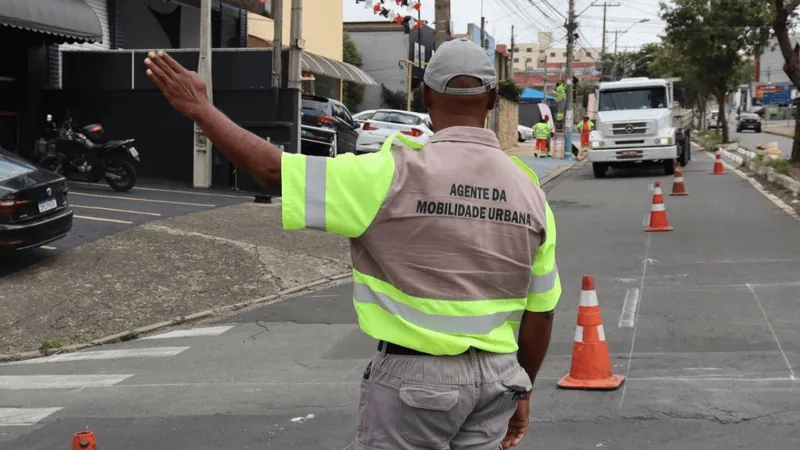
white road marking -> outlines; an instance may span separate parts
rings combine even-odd
[[[45,245],[39,247],[42,249],[47,250],[48,250],[52,251],[57,249],[56,247]]]
[[[639,299],[640,292],[638,288],[631,288],[627,290],[621,314],[619,319],[618,326],[620,328],[632,328],[635,324],[635,316]]]
[[[214,207],[217,205],[173,201],[149,199],[145,199],[132,197],[115,196],[77,192],[71,191],[69,195],[74,195],[101,198],[116,199],[130,201],[135,201],[155,203],[187,206],[208,207]]]
[[[148,191],[172,193],[184,194],[191,195],[206,196],[230,198],[250,199],[250,196],[244,195],[221,194],[217,193],[197,192],[182,190],[178,190],[158,188],[137,187],[132,188],[133,191]],[[70,184],[93,186],[98,184],[82,182],[72,182],[71,180]]]
[[[17,365],[24,364],[39,364],[57,362],[65,362],[95,360],[105,360],[131,358],[157,358],[174,356],[190,348],[191,347],[157,347],[155,348],[141,348],[113,350],[80,352],[60,354],[42,358],[32,359],[14,362],[9,364]]]
[[[129,224],[133,224],[133,221],[128,221],[115,219],[86,216],[76,215],[72,215],[76,219],[81,219],[86,220],[106,222],[110,223]]]
[[[191,329],[180,330],[176,330],[143,338],[141,340],[163,339],[178,338],[194,337],[209,336],[218,336],[234,327],[232,326],[215,326],[211,327],[203,327]]]
[[[73,204],[72,207],[75,208],[97,210],[115,212],[145,215],[159,217],[162,215],[160,213],[156,213],[139,211],[112,208],[98,207],[93,206],[77,205]]]
[[[0,390],[26,390],[49,389],[72,389],[92,387],[110,387],[134,375],[130,374],[123,374],[121,375],[30,375],[8,376],[0,376]]]
[[[769,329],[786,364],[790,374],[790,378],[794,381],[795,377],[790,361],[789,363],[788,358],[783,349],[781,344],[767,315],[764,309],[760,298],[757,294],[754,288],[750,284],[746,285],[755,299],[768,325]]]
[[[61,407],[55,407],[51,408],[0,408],[0,427],[5,426],[30,426],[35,424],[63,408]]]
[[[640,304],[642,300],[641,297],[643,296],[648,262],[652,260],[650,258],[651,238],[652,234],[648,232],[647,236],[645,254],[642,263],[642,269],[640,286],[639,290]],[[637,309],[634,315],[633,333],[632,333],[630,350],[628,356],[628,361],[625,374],[626,378],[629,378],[631,366],[632,363],[637,329],[635,319],[641,309]],[[622,408],[626,391],[627,383],[623,384],[619,407]]]

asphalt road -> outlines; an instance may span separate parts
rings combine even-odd
[[[729,130],[731,138],[737,140],[741,146],[750,150],[755,150],[758,145],[765,145],[771,142],[777,142],[783,153],[782,156],[787,159],[790,155],[792,147],[792,139],[782,136],[764,132],[758,133],[751,131],[736,132],[736,127],[735,122],[731,122]]]
[[[725,450],[733,448],[796,449],[798,445],[800,346],[799,271],[800,224],[735,174],[710,176],[713,160],[699,151],[683,172],[689,197],[664,197],[672,233],[645,233],[643,225],[652,204],[648,186],[659,179],[668,193],[671,180],[656,170],[646,173],[619,173],[607,179],[594,179],[588,166],[575,168],[546,187],[559,225],[558,256],[564,291],[556,316],[553,344],[534,388],[532,433],[519,448],[556,450],[589,449]],[[348,284],[240,313],[194,330],[197,335],[140,340],[24,364],[0,365],[0,450],[48,450],[69,446],[72,433],[88,428],[96,433],[100,449],[168,448],[172,450],[282,448],[343,450],[353,441],[359,377],[376,344],[358,330]],[[615,372],[629,376],[622,388],[611,392],[559,391],[554,382],[568,371],[582,275],[594,274]],[[632,326],[620,326],[621,314],[636,305]]]
[[[71,182],[68,197],[74,212],[73,229],[66,237],[35,250],[22,253],[0,263],[0,277],[38,263],[59,253],[95,240],[144,223],[253,200],[253,195],[235,193],[227,191],[182,189],[154,184],[141,184],[127,192],[116,192],[106,184],[91,184]]]

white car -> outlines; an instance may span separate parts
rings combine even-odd
[[[534,139],[533,129],[529,127],[521,126],[523,125],[518,125],[518,141],[523,142]]]
[[[361,127],[363,127],[363,124],[377,111],[375,110],[366,110],[353,115],[352,117],[357,124]]]
[[[431,121],[427,114],[397,110],[382,109],[376,111],[363,125],[356,144],[356,152],[376,152],[380,150],[385,140],[393,134],[401,133],[412,140],[424,145],[433,134]]]

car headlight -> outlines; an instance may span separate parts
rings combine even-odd
[[[593,141],[591,142],[592,148],[598,148],[604,146],[604,142],[602,141]]]
[[[661,145],[671,145],[672,143],[672,138],[670,137],[666,137],[664,138],[660,138],[656,139],[656,144]]]

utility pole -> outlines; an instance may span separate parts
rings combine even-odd
[[[543,87],[543,95],[544,93],[543,101],[546,106],[547,104],[548,97],[547,90],[548,75],[547,72],[547,60],[548,56],[546,50],[545,53],[544,66]]]
[[[302,7],[303,0],[291,0],[291,25],[290,38],[289,61],[288,89],[296,89],[298,107],[294,114],[296,115],[294,121],[296,128],[296,132],[295,139],[297,143],[297,153],[300,153],[301,144],[301,118],[302,86],[301,59],[305,42],[302,38]]]
[[[485,31],[485,17],[482,16],[481,19],[481,47],[485,49],[483,50],[488,50],[488,42],[486,38]]]
[[[213,91],[211,66],[212,62],[211,27],[211,0],[202,0],[200,18],[200,37],[198,69],[198,74],[206,84],[206,93],[209,101],[213,104]],[[194,142],[193,187],[198,188],[207,188],[211,187],[212,169],[212,154],[213,144],[195,122],[194,127]]]
[[[514,29],[514,25],[512,25],[511,28],[511,38],[510,65],[509,78],[513,79],[515,70],[514,69],[514,52],[515,44]]]
[[[272,5],[273,10],[272,13],[274,24],[273,37],[272,86],[273,88],[277,89],[281,88],[282,74],[282,44],[283,22],[283,0],[273,0]]]
[[[605,59],[606,53],[606,36],[607,14],[607,9],[610,7],[617,7],[622,6],[618,3],[609,3],[605,2],[601,5],[590,5],[590,7],[603,7],[603,23],[602,27],[603,31],[602,39],[601,56],[600,63],[601,61],[601,80],[605,73],[606,67],[606,63]]]
[[[442,43],[450,40],[451,36],[450,24],[451,16],[450,12],[451,8],[451,0],[435,0],[435,41],[436,49],[438,49]]]
[[[572,144],[573,112],[573,102],[575,86],[573,84],[573,63],[574,57],[575,35],[577,27],[575,20],[575,0],[569,0],[568,23],[566,24],[567,32],[567,77],[566,81],[567,85],[567,96],[565,108],[565,116],[564,125],[566,138],[564,144],[564,152],[563,157],[566,157],[568,150],[571,154]]]

